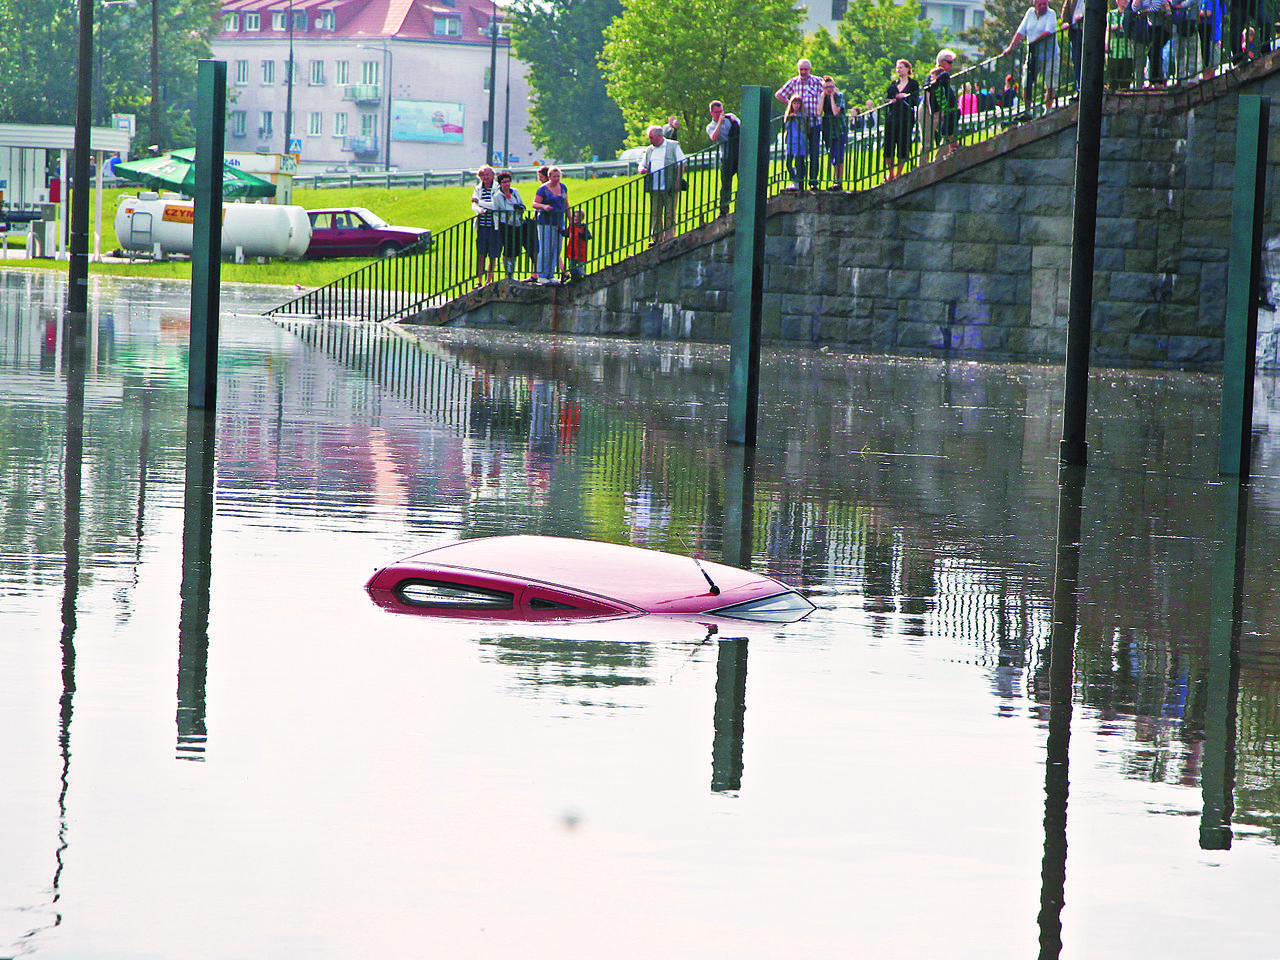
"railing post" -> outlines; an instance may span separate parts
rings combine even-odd
[[[1086,424],[1096,232],[1102,110],[1104,43],[1106,20],[1105,0],[1086,0],[1077,136],[1068,327],[1067,331],[1063,429],[1060,450],[1060,464],[1082,466],[1087,463]]]
[[[756,445],[764,259],[765,223],[767,206],[766,187],[768,178],[771,93],[767,87],[743,86],[739,141],[738,194],[736,208],[736,233],[733,275],[733,297],[727,443],[750,446]]]
[[[226,83],[226,61],[200,60],[198,64],[194,210],[192,264],[191,315],[189,350],[188,406],[198,409],[212,409],[216,404],[216,392],[220,303],[220,275],[223,201],[223,177]]]
[[[1232,237],[1230,246],[1224,332],[1223,375],[1220,416],[1219,475],[1249,477],[1250,467],[1254,377],[1261,261],[1262,228],[1270,106],[1270,97],[1240,96],[1238,100],[1235,172],[1232,200]]]

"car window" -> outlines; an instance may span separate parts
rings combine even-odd
[[[335,229],[351,229],[352,227],[350,215],[346,213],[334,214],[334,225]]]
[[[332,221],[332,214],[326,213],[317,214],[313,213],[310,217],[313,229],[330,229]]]
[[[486,589],[474,585],[415,579],[404,581],[396,586],[396,591],[404,602],[416,606],[453,609],[490,609],[507,610],[513,607],[514,595],[510,592]]]

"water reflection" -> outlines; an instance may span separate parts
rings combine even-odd
[[[1044,839],[1039,920],[1041,960],[1057,960],[1062,950],[1062,912],[1065,898],[1070,745],[1073,696],[1075,641],[1078,627],[1078,600],[1081,542],[1081,518],[1085,473],[1081,467],[1063,467],[1061,472],[1056,537],[1056,551],[1052,600],[1052,625],[1048,655],[1048,708],[1045,771]]]
[[[1071,497],[1053,481],[1059,377],[1051,370],[774,353],[766,357],[760,447],[754,454],[722,444],[725,355],[715,347],[531,339],[465,331],[408,332],[341,324],[226,323],[218,412],[186,416],[182,300],[146,284],[103,285],[79,347],[39,305],[58,291],[39,276],[0,275],[1,496],[0,630],[6,763],[41,801],[5,800],[2,907],[23,906],[22,923],[0,933],[0,955],[54,940],[84,954],[83,915],[116,906],[96,864],[120,865],[102,823],[136,837],[146,871],[161,876],[175,836],[215,861],[214,846],[289,864],[338,821],[354,838],[327,879],[347,898],[379,875],[431,895],[404,912],[448,924],[477,889],[475,838],[496,832],[504,876],[541,834],[525,809],[581,809],[584,889],[602,881],[599,863],[621,872],[646,916],[673,913],[653,876],[707,879],[692,850],[707,850],[715,881],[750,902],[732,942],[747,956],[769,908],[815,934],[796,951],[825,956],[852,936],[774,878],[803,872],[842,903],[875,903],[854,934],[878,955],[947,953],[907,920],[964,901],[965,922],[1048,956],[1115,956],[1107,938],[1132,920],[1157,939],[1163,909],[1192,905],[1201,889],[1163,886],[1188,875],[1230,900],[1252,896],[1280,838],[1275,579],[1280,503],[1265,441],[1248,502],[1215,480],[1216,383],[1203,377],[1098,374],[1090,482],[1075,501],[1076,534],[1063,519]],[[427,626],[372,610],[358,586],[380,562],[457,538],[516,532],[595,538],[717,558],[803,585],[822,608],[806,623],[712,634],[694,624],[660,636]],[[1105,904],[1089,877],[1137,873],[1155,900]],[[543,790],[467,820],[464,807],[488,802],[489,778]],[[549,918],[566,921],[550,897],[582,904],[553,872],[526,888]],[[233,868],[203,864],[189,879],[214,900],[244,878]],[[1209,924],[1219,939],[1274,932],[1263,913]],[[201,827],[150,824],[149,792],[198,819]],[[332,935],[333,916],[294,902],[310,936]],[[676,812],[658,828],[611,814],[629,806]],[[1068,743],[1073,805],[1071,861],[1066,860]],[[403,851],[406,863],[363,862],[364,850]],[[662,851],[652,868],[630,873],[641,848]],[[46,742],[44,766],[14,745]],[[228,787],[246,777],[267,785],[258,794]],[[1045,804],[1026,830],[1005,823]],[[31,694],[17,677],[56,679]],[[327,773],[336,761],[356,769],[347,781]],[[218,751],[204,752],[212,716]],[[567,854],[546,849],[539,867]]]
[[[1237,705],[1239,694],[1239,657],[1243,602],[1248,499],[1248,484],[1224,482],[1218,492],[1216,517],[1219,540],[1213,563],[1213,595],[1212,625],[1209,641],[1209,662],[1205,684],[1204,755],[1201,767],[1203,810],[1200,827],[1200,846],[1207,850],[1230,849],[1234,808]]]
[[[186,462],[184,487],[181,604],[179,632],[177,712],[176,717],[178,758],[202,760],[206,745],[206,688],[209,646],[208,628],[209,624],[216,451],[214,415],[209,410],[189,408],[187,414]]]

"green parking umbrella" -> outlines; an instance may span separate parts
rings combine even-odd
[[[188,196],[193,195],[195,176],[194,149],[184,149],[160,156],[141,159],[117,164],[115,170],[117,177],[154,189],[178,192]],[[276,186],[269,181],[224,162],[223,175],[223,199],[250,198],[269,198],[276,196]]]

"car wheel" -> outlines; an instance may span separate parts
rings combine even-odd
[[[400,245],[391,241],[386,241],[378,247],[378,255],[383,258],[393,257],[399,253],[401,249]]]

